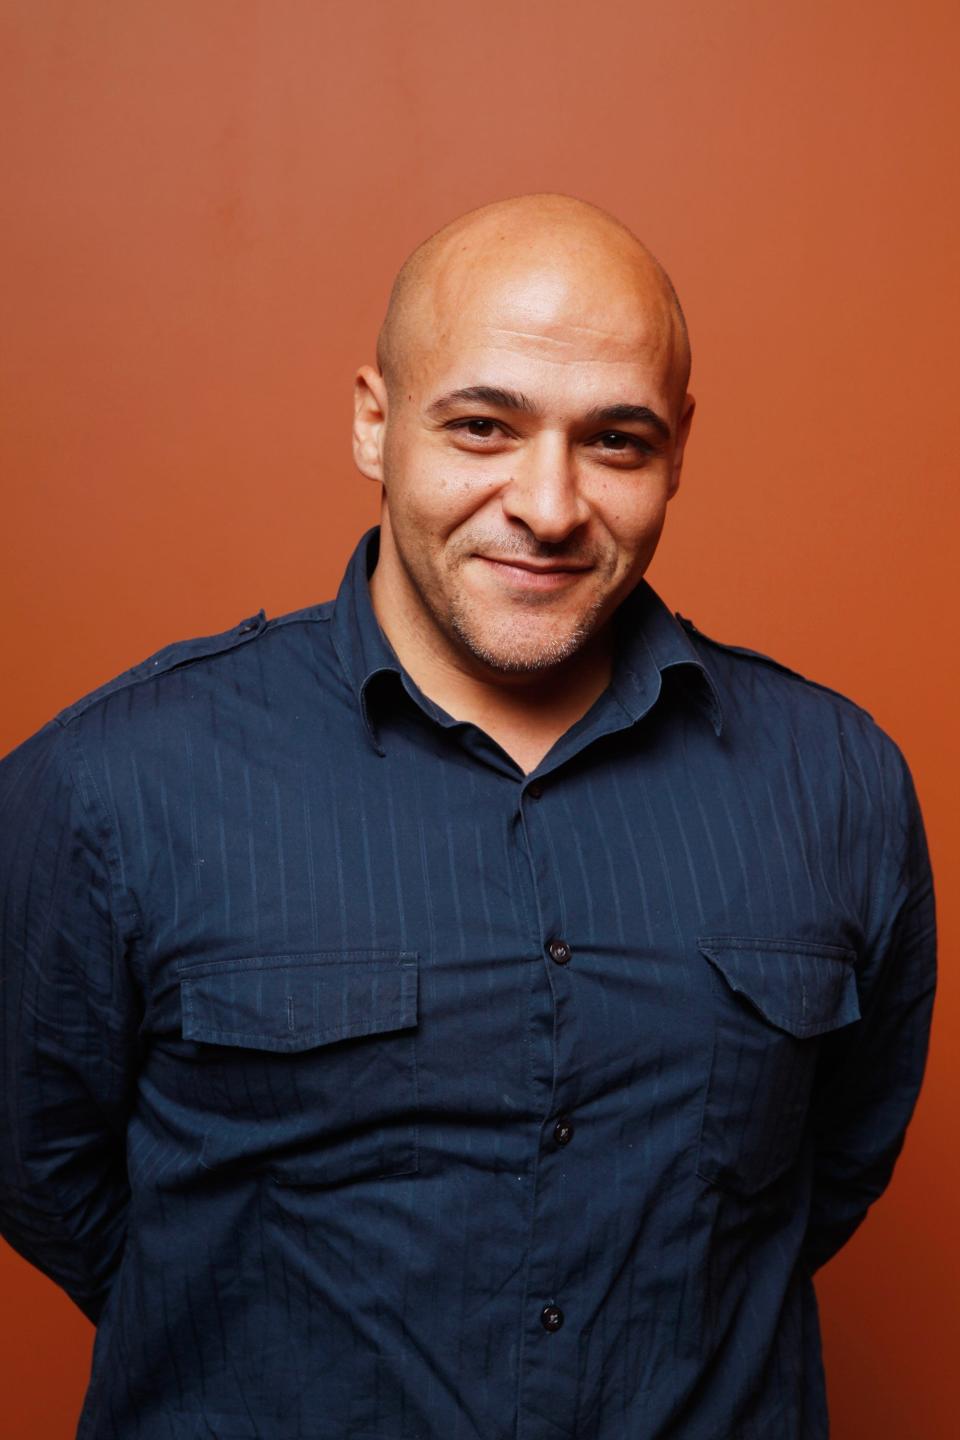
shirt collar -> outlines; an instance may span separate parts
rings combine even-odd
[[[656,704],[667,672],[682,678],[685,692],[704,713],[719,737],[723,721],[718,688],[715,680],[680,623],[648,583],[643,580],[620,606],[616,618],[616,655],[610,689],[633,720],[638,720]],[[333,607],[332,640],[343,671],[360,709],[372,743],[380,755],[384,754],[376,724],[376,678],[395,674],[411,696],[432,719],[445,726],[458,723],[420,691],[404,670],[378,622],[370,599],[369,584],[379,553],[379,526],[373,527],[363,535],[350,558]]]
[[[718,736],[722,733],[723,715],[717,681],[679,620],[645,580],[641,581],[621,605],[616,617],[617,632],[615,661],[611,687],[622,705],[636,721],[646,714],[659,697],[665,677],[671,676],[707,718]]]

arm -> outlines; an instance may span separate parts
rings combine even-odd
[[[118,861],[107,819],[79,750],[76,728],[52,722],[0,763],[0,1072],[3,1078],[3,1111],[0,1123],[0,1230],[14,1248],[63,1287],[88,1317],[96,1323],[122,1252],[128,1196],[125,1159],[125,1128],[134,1076],[139,1015],[126,961],[137,920],[118,883]]]
[[[920,1087],[925,1064],[936,974],[936,945],[933,885],[923,824],[912,780],[900,753],[893,746],[894,757],[885,816],[886,861],[878,890],[871,940],[860,980],[862,1020],[834,1040],[826,1053],[813,1113],[816,1153],[811,1213],[804,1254],[811,1271],[829,1260],[849,1238],[890,1179]]]

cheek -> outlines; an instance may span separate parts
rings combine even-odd
[[[468,502],[469,484],[446,448],[436,442],[435,437],[425,434],[420,426],[401,412],[394,415],[387,431],[384,447],[384,481],[385,503],[393,530],[402,541],[405,553],[413,555],[435,550],[456,526]]]
[[[402,464],[391,470],[386,482],[391,510],[396,519],[402,516],[403,522],[433,533],[448,533],[472,517],[494,497],[502,487],[502,480],[492,475],[490,469],[464,462],[460,457],[422,447],[403,454]]]
[[[639,494],[636,489],[627,490],[622,486],[611,486],[598,511],[612,537],[622,549],[631,550],[641,549],[659,535],[664,521],[667,501],[661,487],[645,487]]]

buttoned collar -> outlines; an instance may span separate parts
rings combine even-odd
[[[621,605],[616,615],[616,652],[610,690],[633,721],[641,719],[658,701],[666,673],[676,674],[684,681],[683,692],[703,712],[719,737],[723,720],[717,683],[681,624],[647,582],[643,580]],[[346,679],[356,699],[371,740],[378,753],[384,754],[377,723],[377,701],[385,692],[376,683],[381,676],[395,675],[411,698],[432,719],[445,728],[460,723],[426,696],[403,668],[374,614],[368,583],[379,553],[379,527],[373,527],[362,536],[350,559],[333,605],[332,640]]]

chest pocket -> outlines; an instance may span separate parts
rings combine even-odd
[[[329,1185],[361,1177],[409,1174],[417,1170],[417,1083],[414,1041],[418,996],[418,958],[416,953],[356,950],[256,957],[180,966],[180,991],[183,1039],[194,1042],[192,1109],[203,1108],[201,1166],[212,1171],[234,1165],[269,1174],[279,1183]]]
[[[860,1019],[853,950],[797,941],[701,937],[698,949],[714,971],[715,1022],[713,1055],[700,1136],[698,1171],[702,1178],[743,1195],[751,1195],[776,1179],[795,1161],[804,1132],[819,1049],[818,1037]]]

